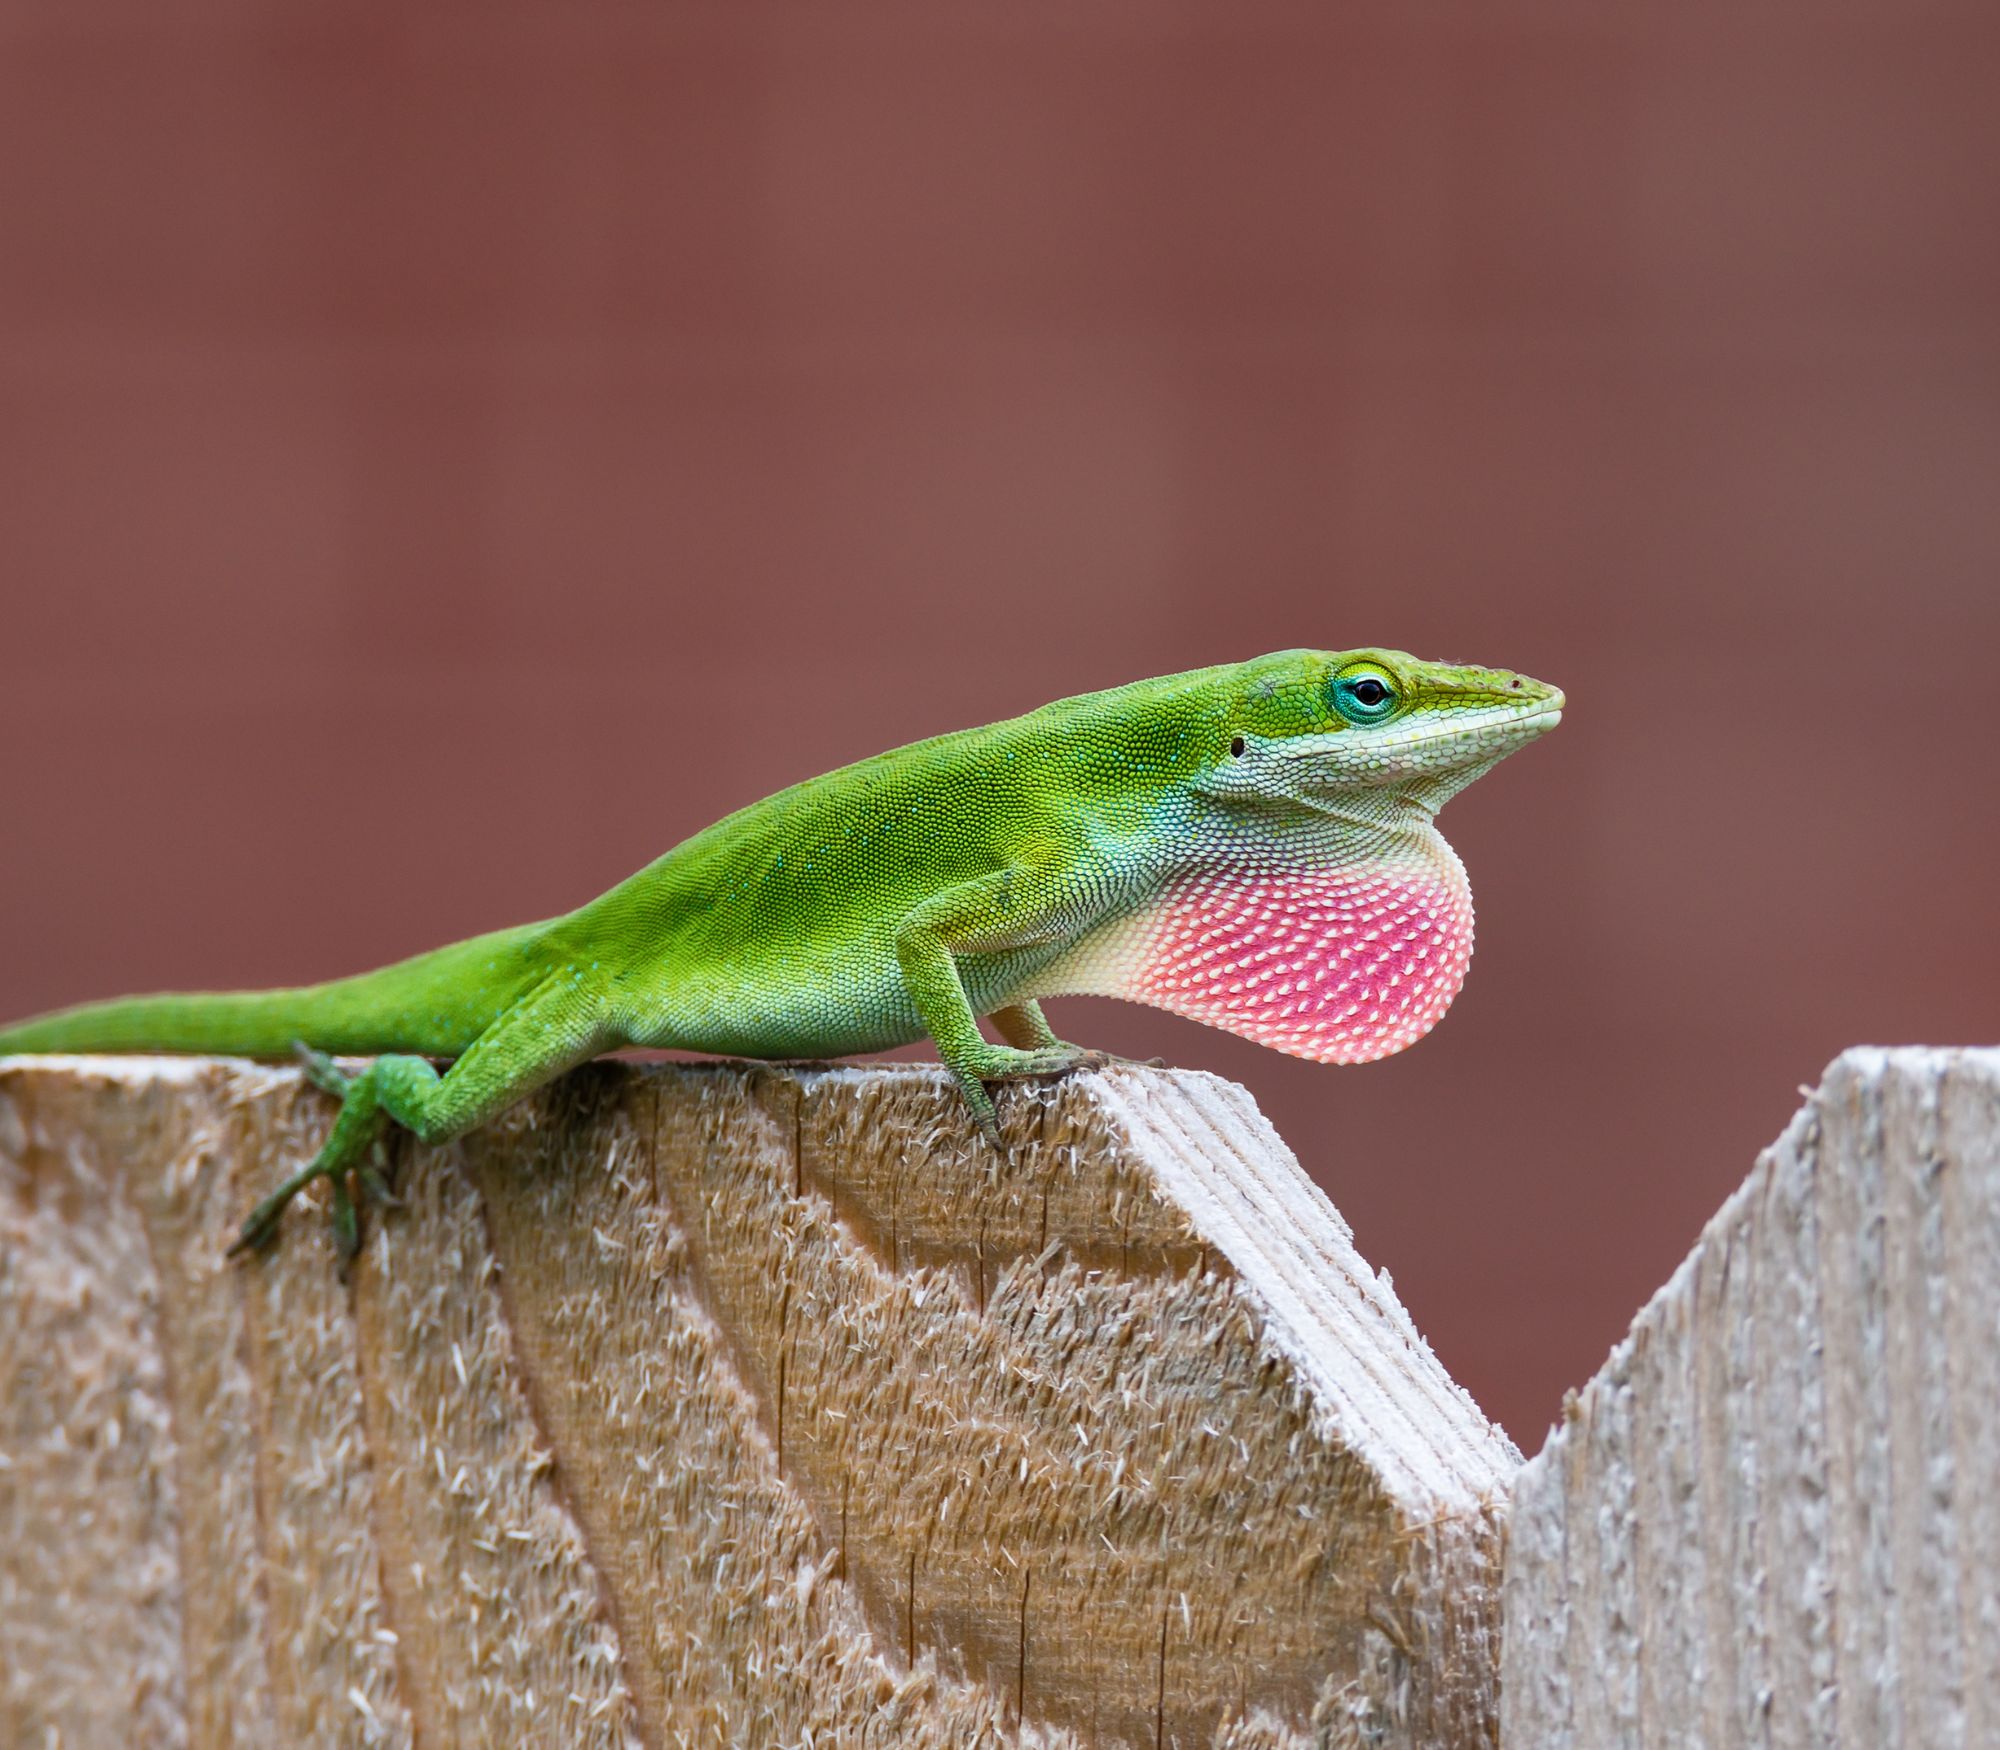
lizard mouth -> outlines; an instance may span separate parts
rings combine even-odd
[[[1561,719],[1564,702],[1560,695],[1555,699],[1531,711],[1516,712],[1468,725],[1446,723],[1420,730],[1401,738],[1383,740],[1379,745],[1387,752],[1429,746],[1441,741],[1463,738],[1471,742],[1484,742],[1493,737],[1531,731],[1541,733],[1556,726]]]
[[[1398,754],[1455,739],[1467,740],[1469,750],[1486,745],[1495,737],[1510,737],[1521,732],[1543,734],[1560,724],[1565,702],[1561,695],[1531,711],[1511,713],[1472,725],[1445,723],[1401,735],[1378,739],[1371,745],[1384,754]],[[1326,749],[1318,746],[1282,750],[1281,757],[1291,761],[1311,761],[1325,758]]]

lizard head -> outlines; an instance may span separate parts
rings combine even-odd
[[[1362,649],[1343,652],[1289,651],[1241,665],[1226,692],[1202,789],[1216,799],[1296,805],[1351,821],[1392,827],[1414,816],[1425,821],[1448,800],[1511,753],[1558,725],[1565,698],[1555,687],[1509,671],[1423,661],[1397,650]]]
[[[1441,805],[1511,752],[1556,726],[1564,701],[1558,689],[1507,671],[1425,662],[1395,650],[1369,649],[1342,652],[1290,651],[1187,677],[1202,699],[1190,787],[1199,801],[1190,820],[1176,794],[1162,842],[1173,851],[1168,870],[1134,913],[1057,964],[1048,991],[1090,990],[1157,1005],[1280,1050],[1322,1062],[1363,1063],[1403,1049],[1434,1026],[1460,989],[1473,947],[1473,909],[1463,868],[1432,822]],[[1188,721],[1183,692],[1176,727]]]
[[[1222,680],[1197,789],[1239,822],[1221,832],[1151,903],[1120,994],[1129,994],[1287,1052],[1325,1062],[1365,1062],[1405,1048],[1439,1020],[1462,983],[1473,947],[1473,911],[1463,868],[1432,823],[1441,805],[1509,754],[1557,724],[1564,701],[1560,690],[1508,671],[1425,662],[1391,649],[1285,652],[1241,665]]]

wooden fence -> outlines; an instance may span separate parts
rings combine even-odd
[[[590,1066],[465,1143],[402,1163],[403,1196],[346,1273],[301,1210],[271,1256],[225,1262],[232,1217],[322,1132],[330,1104],[290,1072],[206,1061],[22,1058],[0,1065],[0,1742],[9,1745],[1208,1745],[1238,1747],[1980,1746],[2000,1739],[2000,1052],[1846,1056],[1529,1465],[1442,1371],[1403,1310],[1242,1089],[1201,1074],[1121,1068],[1006,1093],[1004,1160],[975,1141],[938,1071]]]
[[[1561,1426],[1516,1481],[1505,1589],[1502,1741],[1539,1750],[1757,1745],[1773,1750],[1983,1750],[2000,1744],[2000,1050],[1845,1053],[1565,1415]]]

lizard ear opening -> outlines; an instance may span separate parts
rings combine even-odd
[[[1246,750],[1246,742],[1242,735],[1233,736],[1230,746],[1231,757],[1242,758]]]

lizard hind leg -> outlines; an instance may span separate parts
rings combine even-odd
[[[301,1044],[296,1049],[309,1080],[342,1101],[330,1134],[314,1159],[259,1202],[244,1221],[227,1255],[266,1245],[274,1237],[283,1214],[295,1196],[318,1178],[328,1180],[331,1222],[342,1258],[352,1257],[359,1248],[359,1223],[349,1185],[350,1176],[368,1173],[387,1118],[379,1093],[384,1076],[419,1072],[435,1085],[440,1080],[434,1068],[422,1058],[402,1056],[377,1058],[368,1068],[353,1077],[338,1068],[332,1059]]]
[[[332,1223],[342,1257],[351,1257],[359,1248],[359,1225],[349,1181],[356,1178],[370,1192],[381,1185],[370,1164],[385,1125],[393,1120],[429,1145],[447,1141],[479,1125],[544,1083],[614,1042],[596,992],[568,972],[552,977],[494,1022],[442,1075],[425,1057],[397,1053],[380,1056],[351,1076],[321,1052],[299,1047],[307,1078],[342,1101],[331,1132],[315,1158],[256,1204],[229,1249],[230,1255],[268,1243],[292,1199],[316,1179],[328,1180]]]

